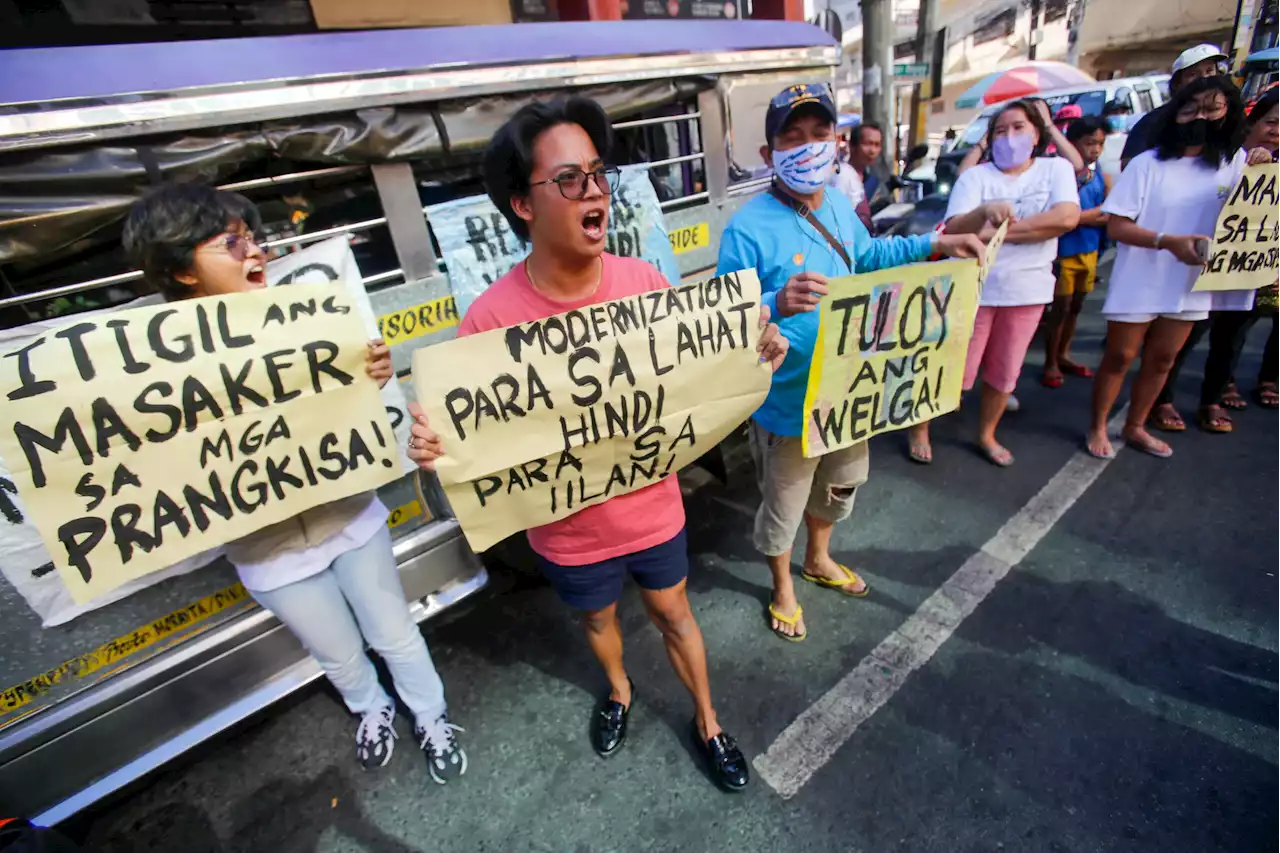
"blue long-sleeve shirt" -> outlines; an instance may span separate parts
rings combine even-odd
[[[841,193],[827,191],[815,216],[844,246],[855,267],[850,271],[835,250],[805,219],[766,192],[754,198],[732,216],[721,237],[717,275],[744,269],[755,269],[762,285],[763,301],[791,345],[782,366],[775,372],[770,393],[753,417],[764,429],[779,436],[799,436],[803,430],[805,390],[818,330],[818,311],[799,313],[783,319],[776,310],[776,295],[792,276],[802,271],[817,272],[831,279],[854,272],[862,273],[924,260],[931,253],[932,235],[873,239],[857,217],[850,202]]]

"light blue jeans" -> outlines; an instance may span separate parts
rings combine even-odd
[[[419,628],[410,615],[395,562],[389,530],[384,527],[363,546],[342,554],[323,572],[268,592],[252,592],[255,599],[289,627],[315,658],[353,713],[363,714],[392,704],[365,649],[365,640],[387,662],[398,694],[414,715],[417,726],[428,726],[447,710],[443,687]]]

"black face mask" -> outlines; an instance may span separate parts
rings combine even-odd
[[[1186,123],[1177,123],[1175,127],[1179,142],[1184,146],[1198,146],[1206,143],[1209,132],[1209,121],[1204,118],[1198,118]]]

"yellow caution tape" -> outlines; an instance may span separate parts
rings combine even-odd
[[[393,345],[441,331],[458,325],[460,319],[452,296],[446,296],[417,305],[404,308],[378,317],[379,333],[387,345]]]
[[[389,528],[393,529],[404,523],[420,516],[423,514],[423,509],[421,504],[417,499],[393,509],[389,514],[387,523]]]
[[[251,596],[240,583],[236,583],[140,627],[127,634],[109,641],[95,649],[0,692],[0,714],[11,712],[47,693],[63,681],[84,678],[106,667],[119,665],[124,659],[156,644],[178,631],[201,622],[223,611],[248,601]]]
[[[679,254],[710,246],[709,224],[705,221],[694,225],[682,227],[670,232],[668,236],[673,252]]]

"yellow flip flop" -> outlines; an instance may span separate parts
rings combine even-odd
[[[869,591],[869,586],[864,584],[863,590],[857,592],[847,591],[847,588],[863,580],[855,573],[842,564],[837,564],[838,568],[845,573],[846,577],[842,579],[836,580],[809,574],[806,570],[802,572],[802,578],[807,581],[823,587],[834,589],[849,597],[865,597]]]
[[[770,603],[768,611],[771,616],[781,622],[794,628],[804,613],[802,607],[798,604],[795,612],[791,617],[787,617],[777,610],[774,604]],[[807,636],[807,631],[801,634],[791,635],[785,633],[779,629],[774,628],[770,626],[774,633],[779,637],[790,642],[799,642],[804,640]]]

